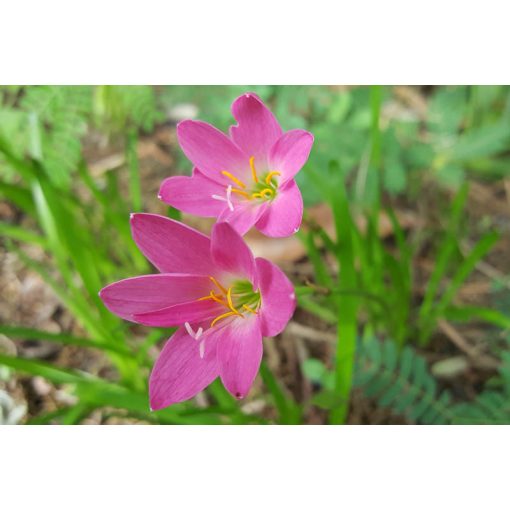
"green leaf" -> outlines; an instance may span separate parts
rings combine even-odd
[[[468,161],[477,158],[481,158],[495,155],[507,149],[510,141],[510,122],[506,121],[502,121],[495,124],[474,128],[459,137],[456,143],[447,151],[446,156],[451,162],[459,162]]]
[[[0,333],[10,337],[31,340],[44,340],[64,344],[87,348],[92,348],[112,352],[126,356],[133,357],[132,353],[126,348],[118,345],[106,344],[100,341],[77,337],[64,333],[53,333],[41,330],[30,328],[4,325],[0,323]]]
[[[43,377],[57,384],[74,384],[88,380],[93,379],[93,376],[75,371],[58,368],[50,364],[41,361],[31,360],[13,357],[0,354],[0,364],[31,375]]]
[[[44,249],[48,249],[48,240],[32,232],[26,228],[15,225],[12,225],[4,222],[0,222],[0,234],[5,236],[11,239],[19,241],[30,244],[34,244],[38,245]]]
[[[333,423],[344,423],[347,416],[348,406],[352,384],[356,345],[357,321],[359,298],[354,295],[343,294],[336,297],[336,301],[338,308],[337,343],[335,373],[335,390],[341,401],[340,406],[331,412],[329,420]],[[340,268],[338,287],[339,292],[356,288],[355,252],[351,227],[353,223],[351,218],[345,186],[341,183],[331,196],[331,203],[335,224],[337,244],[337,258]]]
[[[441,136],[455,134],[459,128],[467,110],[467,88],[463,86],[457,86],[455,87],[439,87],[434,94],[429,107],[428,118],[428,127],[431,132]]]
[[[302,365],[302,370],[305,377],[316,383],[322,383],[324,377],[327,372],[327,370],[323,363],[319,359],[309,358],[304,361]]]

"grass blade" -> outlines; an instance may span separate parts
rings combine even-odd
[[[353,381],[357,328],[358,298],[352,295],[345,294],[336,296],[336,300],[338,308],[337,331],[337,344],[335,370],[335,392],[342,402],[339,406],[332,410],[330,414],[330,423],[337,424],[344,423],[347,417],[350,395]],[[340,268],[338,291],[342,291],[357,288],[354,247],[352,235],[352,224],[347,197],[344,184],[340,183],[335,197],[332,198],[332,205],[336,230],[337,242],[338,247],[337,256]]]

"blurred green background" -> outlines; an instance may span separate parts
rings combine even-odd
[[[5,423],[167,423],[171,424],[310,423],[510,423],[509,279],[510,129],[510,88],[503,86],[356,87],[352,86],[0,86],[0,292],[0,420]],[[169,175],[189,174],[191,167],[176,143],[175,124],[183,118],[200,118],[226,131],[233,122],[229,108],[233,100],[246,91],[256,92],[272,109],[284,130],[304,127],[316,136],[310,159],[297,178],[306,206],[303,227],[295,239],[270,242],[250,233],[248,240],[258,253],[279,263],[296,285],[299,307],[287,330],[278,338],[266,340],[263,366],[249,397],[239,404],[217,382],[195,399],[152,414],[148,409],[147,378],[154,360],[171,330],[149,329],[123,322],[105,310],[96,293],[113,280],[153,271],[131,241],[128,219],[131,211],[147,211],[181,217],[156,199],[160,182]],[[183,219],[208,233],[210,222],[187,217]]]

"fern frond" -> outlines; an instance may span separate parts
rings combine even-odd
[[[96,119],[103,128],[110,132],[125,131],[126,127],[135,129],[139,129],[145,132],[150,132],[158,121],[162,120],[161,112],[158,110],[155,92],[154,88],[150,86],[98,86],[95,91],[94,103]]]
[[[454,423],[463,424],[510,424],[510,351],[503,351],[501,354],[501,364],[498,370],[501,378],[502,387],[502,391],[487,390],[478,395],[473,402],[460,403],[454,406],[452,410],[455,415]]]
[[[41,160],[42,165],[51,180],[59,187],[67,187],[71,180],[71,175],[76,169],[81,157],[81,138],[86,131],[88,118],[92,109],[91,88],[87,86],[33,86],[26,89],[25,94],[21,101],[21,109],[32,119],[31,144],[39,144],[41,154],[32,154],[36,158]]]
[[[451,397],[448,391],[438,392],[436,381],[428,370],[426,362],[415,350],[407,346],[399,353],[395,343],[389,340],[381,341],[373,338],[363,343],[358,354],[355,381],[355,385],[362,388],[365,394],[370,397],[375,398],[380,406],[390,408],[394,414],[403,416],[413,422],[428,424],[444,424],[449,423],[455,418],[449,408]]]
[[[457,404],[452,410],[455,415],[453,423],[460,424],[510,424],[510,399],[503,393],[492,391],[485,391],[478,396],[473,402]]]
[[[28,118],[26,113],[12,107],[3,105],[0,109],[0,136],[5,142],[9,144],[9,149],[17,158],[22,158],[29,144],[28,131]],[[16,174],[2,154],[0,154],[0,175],[4,175],[11,176]]]

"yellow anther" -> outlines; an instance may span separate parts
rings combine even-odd
[[[262,198],[262,197],[261,193],[253,193],[252,196],[252,198]]]
[[[251,199],[250,194],[246,192],[241,190],[235,189],[237,188],[232,188],[232,192],[243,196],[248,199]]]
[[[259,313],[248,306],[249,305],[244,304],[243,303],[243,308],[250,312],[254,314],[255,314]]]
[[[235,312],[230,311],[217,317],[212,321],[210,327],[212,327],[220,320],[236,314]]]
[[[249,162],[252,173],[252,176],[255,183],[258,183],[258,179],[254,162],[254,156],[251,156]]]
[[[272,171],[268,173],[265,179],[266,184],[270,185],[271,184],[271,180],[273,176],[280,176],[281,174],[280,172],[276,171]]]
[[[236,308],[233,301],[233,296],[243,295],[243,293],[239,294],[232,291],[234,287],[229,287],[228,290],[216,280],[213,276],[209,276],[210,279],[219,290],[221,293],[217,293],[213,290],[211,290],[209,295],[197,299],[197,301],[211,300],[224,306],[228,311],[218,316],[211,322],[210,327],[213,327],[216,323],[222,319],[236,315],[242,318],[245,318],[242,312],[237,309]],[[254,314],[259,313],[248,305],[243,304],[242,307],[247,311]],[[258,308],[260,300],[256,306]]]
[[[227,171],[221,171],[221,175],[222,174],[230,179],[240,187],[244,189],[246,186],[243,182],[229,172]]]
[[[273,190],[269,188],[264,188],[260,193],[261,197],[263,198],[267,196],[271,196],[270,197],[274,196],[274,192]]]
[[[212,276],[209,276],[210,280],[219,288],[222,293],[226,295],[227,294],[227,290]]]

